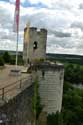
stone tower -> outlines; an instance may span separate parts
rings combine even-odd
[[[44,62],[40,64],[35,64],[33,67],[33,76],[35,76],[36,75],[38,79],[39,83],[38,81],[39,85],[39,92],[41,100],[41,104],[43,105],[43,112],[46,112],[48,114],[56,113],[58,110],[60,113],[62,106],[62,102],[63,88],[64,72],[64,66],[62,64],[58,63],[46,62]]]
[[[25,41],[25,37],[24,40],[23,56],[24,62],[30,61],[31,62],[37,59],[38,60],[47,58],[46,57],[46,46],[47,34],[47,30],[43,29],[38,30],[37,28],[32,27],[31,29],[30,27],[29,34],[29,41]],[[25,27],[24,31],[24,35],[25,34],[27,30]]]
[[[33,81],[37,78],[38,78],[39,88],[39,92],[41,100],[41,104],[45,107],[43,107],[43,112],[47,114],[57,113],[55,112],[59,111],[59,112],[61,111],[62,103],[63,88],[64,72],[64,66],[62,64],[58,63],[53,63],[50,61],[43,60],[45,61],[43,62],[33,63],[33,65],[31,65],[33,80]],[[29,61],[33,62],[33,60],[38,59],[36,60],[45,59],[46,57],[46,46],[47,34],[47,30],[43,29],[40,29],[40,31],[37,30],[37,28],[32,28],[34,27],[30,28],[30,32],[29,36],[30,36],[29,42],[27,42],[27,43],[24,47],[24,57],[25,61],[27,57],[27,61],[29,58]]]

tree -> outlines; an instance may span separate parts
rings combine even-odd
[[[0,57],[0,66],[4,66],[4,61],[2,57]]]
[[[10,63],[11,59],[11,57],[8,52],[6,52],[3,54],[3,58],[5,62],[6,63]]]
[[[32,104],[33,112],[35,116],[36,120],[38,120],[40,114],[43,108],[43,105],[41,105],[41,101],[39,93],[39,86],[38,79],[37,79],[33,82],[34,86],[34,94],[32,100]]]
[[[54,114],[49,114],[47,118],[47,125],[63,125],[63,122],[62,113],[59,113],[57,110],[56,114],[52,113]]]

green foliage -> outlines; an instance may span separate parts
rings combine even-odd
[[[36,116],[35,116],[37,120],[41,112],[43,107],[40,102],[41,102],[41,100],[39,94],[38,88],[39,88],[38,82],[37,78],[33,84],[34,84],[34,95],[32,99],[32,101],[33,111]]]
[[[24,64],[23,59],[23,57],[19,55],[18,58],[18,65],[23,65]]]
[[[35,64],[39,64],[44,62],[46,60],[43,58],[37,59],[37,58],[33,61]]]
[[[56,54],[48,53],[47,55],[47,59],[52,60],[50,61],[55,61],[55,60],[63,63],[67,62],[66,63],[78,64],[83,65],[83,56],[78,55],[74,55],[64,54]]]
[[[2,57],[0,57],[0,66],[4,66],[4,61]]]
[[[63,107],[62,111],[63,117],[63,123],[65,123],[67,125],[82,125],[83,123],[83,91],[79,89],[73,88],[71,87],[69,83],[65,83],[64,86],[67,86],[63,88],[66,89],[67,87],[67,91],[65,90],[64,89],[63,102]]]
[[[76,64],[75,65],[74,62],[73,61],[76,61],[74,60],[72,60],[67,62],[67,58],[65,62],[65,60],[66,59],[62,59],[65,65],[64,64],[65,68],[65,80],[63,92],[63,98],[62,109],[61,113],[58,114],[58,117],[57,117],[57,114],[53,114],[48,116],[47,121],[47,125],[58,125],[59,123],[57,122],[62,121],[60,122],[60,125],[83,125],[83,90],[76,88],[75,88],[71,85],[74,83],[76,84],[83,83],[83,66],[81,65],[78,65],[81,63],[79,63],[80,61],[79,60],[75,62],[75,63],[78,63]],[[61,116],[61,120],[58,119],[60,118],[57,118]],[[74,63],[70,63],[68,63],[72,61]],[[82,60],[82,64],[83,64],[83,58]],[[67,63],[65,63],[66,61]]]
[[[10,63],[11,59],[11,57],[8,52],[6,52],[3,54],[3,58],[5,62],[6,63]]]
[[[74,88],[70,85],[71,84],[67,82],[67,84],[65,81],[64,85],[63,100],[62,109],[61,113],[49,115],[47,119],[47,125],[59,125],[60,122],[60,125],[83,125],[83,90],[78,89]]]
[[[69,82],[77,84],[82,83],[83,83],[83,74],[82,76],[83,72],[83,66],[81,66],[77,64],[66,64],[65,67],[65,81],[69,81]]]
[[[16,56],[14,55],[11,56],[10,64],[11,64],[15,65],[16,61]],[[23,65],[23,61],[22,56],[18,55],[18,65]]]
[[[11,58],[10,63],[11,65],[15,65],[15,58]]]
[[[57,114],[50,114],[52,115],[49,114],[47,118],[47,125],[63,125],[63,123],[62,114],[58,112],[55,113]]]
[[[3,59],[5,63],[6,63],[10,64],[15,65],[16,60],[16,56],[15,55],[11,55],[7,52],[4,52],[2,56]],[[21,55],[18,55],[18,65],[23,65],[24,64],[23,59]]]

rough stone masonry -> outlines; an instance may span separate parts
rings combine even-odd
[[[46,48],[47,34],[47,30],[45,29],[36,30],[38,29],[33,27],[31,28],[30,29],[30,34],[28,44],[24,37],[24,44],[23,57],[24,61],[27,65],[26,66],[29,64],[31,66],[32,74],[31,72],[32,77],[32,81],[34,81],[36,79],[36,75],[38,77],[39,87],[39,94],[41,99],[41,103],[43,106],[42,114],[46,114],[45,116],[48,114],[56,113],[56,111],[61,111],[62,103],[63,88],[64,72],[64,67],[62,64],[58,63],[53,63],[49,61],[46,61]],[[11,99],[3,105],[0,108],[0,123],[2,119],[4,123],[4,125],[30,125],[32,124],[34,120],[33,121],[32,103],[32,97],[34,93],[33,90],[33,84],[29,85],[31,86],[24,88],[23,91],[13,98]],[[27,31],[25,27],[24,33],[25,32]],[[42,124],[47,124],[44,122],[42,122]],[[42,115],[41,116],[42,118]]]
[[[5,102],[4,105],[3,104],[0,108],[0,125],[31,125],[32,119],[33,121],[32,115],[33,117],[32,108],[32,101],[33,91],[33,87],[31,84],[31,86],[22,91],[22,92],[12,99],[8,101],[10,102]]]

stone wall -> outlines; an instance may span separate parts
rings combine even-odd
[[[47,34],[47,30],[43,29],[40,29],[38,32],[37,28],[31,27],[33,28],[30,28],[29,36],[29,40],[27,44],[25,45],[24,43],[24,47],[23,54],[24,52],[23,57],[23,59],[26,60],[26,58],[30,60],[31,61],[35,60],[33,59],[38,59],[36,60],[41,59],[43,59],[41,58],[45,59],[46,53],[46,48]],[[34,42],[38,43],[37,44],[37,48],[36,49],[32,48],[34,47]],[[26,54],[27,52],[27,56]]]
[[[64,73],[64,69],[63,65],[55,64],[51,65],[53,64],[43,64],[45,65],[40,65],[36,66],[37,68],[38,69],[34,70],[34,76],[38,76],[39,86],[39,92],[41,100],[41,104],[43,105],[43,112],[47,112],[47,114],[56,113],[56,111],[59,111],[60,113],[62,105],[63,88]]]
[[[38,78],[39,84],[39,92],[41,100],[41,104],[43,105],[43,113],[49,114],[54,113],[56,113],[56,111],[61,111],[62,103],[63,88],[64,70],[64,66],[61,64],[52,63],[48,62],[42,62],[44,63],[36,64],[32,65],[31,69],[32,71],[32,82],[37,78]],[[34,124],[34,118],[32,106],[32,97],[34,93],[34,89],[32,84],[30,87],[23,89],[24,90],[15,97],[7,102],[2,106],[0,108],[0,121],[3,117],[3,121],[5,121],[8,123],[5,125],[29,125]],[[44,124],[46,123],[45,120],[44,120],[42,124]],[[40,121],[41,123],[41,119],[40,117]],[[41,116],[42,118],[42,115]],[[33,120],[33,123],[32,122]]]
[[[32,106],[32,102],[33,90],[33,86],[29,86],[31,87],[27,88],[22,92],[14,98],[7,103],[6,103],[1,107],[0,108],[0,119],[4,119],[2,120],[6,121],[7,124],[5,125],[31,125],[32,117],[33,119]]]
[[[60,71],[56,70],[57,71],[47,71],[46,70],[45,75],[43,79],[41,74],[39,78],[39,91],[41,99],[42,106],[43,104],[44,106],[43,111],[51,114],[52,113],[56,113],[56,111],[61,111],[62,103],[63,86],[63,76],[61,80],[61,73],[64,71]]]

